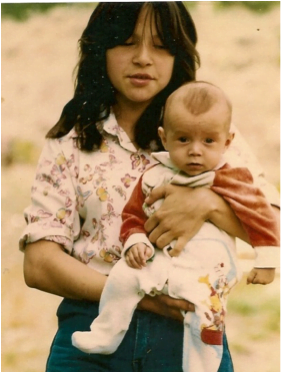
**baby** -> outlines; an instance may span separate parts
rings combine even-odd
[[[144,202],[147,195],[156,187],[170,183],[194,188],[199,187],[209,187],[224,198],[230,205],[244,227],[257,254],[255,267],[248,276],[248,281],[265,284],[273,280],[276,263],[271,258],[279,244],[279,229],[272,208],[261,191],[254,186],[251,174],[246,168],[232,168],[224,162],[223,155],[233,138],[230,128],[232,108],[228,99],[218,87],[206,82],[189,82],[173,93],[167,101],[164,113],[163,127],[159,127],[159,135],[166,151],[152,154],[158,163],[145,172],[140,179],[122,213],[123,223],[120,237],[124,246],[122,258],[112,269],[103,292],[100,303],[100,314],[92,323],[90,332],[75,332],[72,338],[73,345],[85,352],[107,354],[113,353],[122,341],[137,305],[145,294],[153,295],[163,293],[175,298],[185,299],[195,304],[195,312],[184,314],[183,370],[198,372],[218,370],[222,357],[222,345],[227,296],[232,288],[239,280],[241,275],[237,265],[234,238],[207,221],[195,236],[186,245],[180,254],[174,250],[176,240],[163,250],[156,250],[147,237],[144,227],[145,220],[158,209],[163,201],[159,200],[151,206],[147,206]]]

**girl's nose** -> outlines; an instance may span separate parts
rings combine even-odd
[[[142,66],[152,65],[152,60],[149,48],[144,42],[143,42],[139,44],[135,50],[135,53],[133,57],[133,63]]]

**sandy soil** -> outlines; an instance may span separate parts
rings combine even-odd
[[[202,2],[191,11],[198,29],[199,39],[198,48],[202,57],[202,64],[197,78],[211,81],[223,88],[232,100],[234,108],[234,120],[266,171],[267,178],[277,186],[280,182],[279,152],[280,138],[279,117],[280,113],[279,36],[280,31],[278,7],[266,14],[255,14],[237,7],[226,10],[214,10],[211,2]],[[46,15],[37,15],[22,24],[7,19],[2,22],[2,145],[4,149],[10,139],[15,138],[31,141],[40,148],[43,143],[45,133],[57,120],[65,103],[71,98],[73,90],[72,72],[77,60],[77,42],[90,15],[91,7],[55,9]],[[17,251],[17,238],[24,226],[22,210],[29,202],[29,190],[34,172],[34,166],[17,164],[2,170],[2,371],[43,371],[48,349],[56,328],[55,311],[60,298],[29,289],[24,285],[22,273],[22,254]],[[254,322],[260,324],[259,305],[256,318],[251,315],[247,318],[235,312],[230,315],[228,322],[228,331],[236,371],[247,372],[279,371],[279,334],[277,328],[258,337],[254,332]],[[256,290],[255,297],[259,298],[271,293],[274,299],[279,297],[279,276],[266,290]],[[240,292],[233,296],[240,297]]]

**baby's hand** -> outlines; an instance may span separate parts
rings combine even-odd
[[[133,268],[137,269],[141,269],[147,265],[146,261],[149,259],[152,254],[152,248],[143,243],[139,243],[130,247],[127,251],[125,255],[125,259],[128,265]]]
[[[247,284],[251,284],[249,283],[256,284],[260,284],[265,285],[270,283],[274,280],[275,276],[275,268],[253,268],[250,272],[247,278]]]

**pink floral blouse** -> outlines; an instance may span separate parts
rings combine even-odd
[[[31,192],[31,205],[23,211],[27,224],[20,240],[20,249],[24,250],[26,244],[42,239],[52,240],[62,245],[69,254],[101,273],[108,274],[121,255],[121,243],[119,239],[121,223],[121,212],[141,174],[151,165],[155,163],[148,153],[142,150],[136,150],[126,134],[118,125],[115,117],[112,113],[109,118],[101,124],[104,140],[100,149],[90,153],[82,152],[77,148],[75,139],[76,135],[74,130],[60,139],[47,139],[39,160],[35,178]],[[241,138],[236,140],[228,154],[227,161],[233,166],[244,166],[249,168],[271,203],[279,205],[279,196],[276,190],[264,180],[261,169]],[[235,138],[241,136],[237,133]]]

